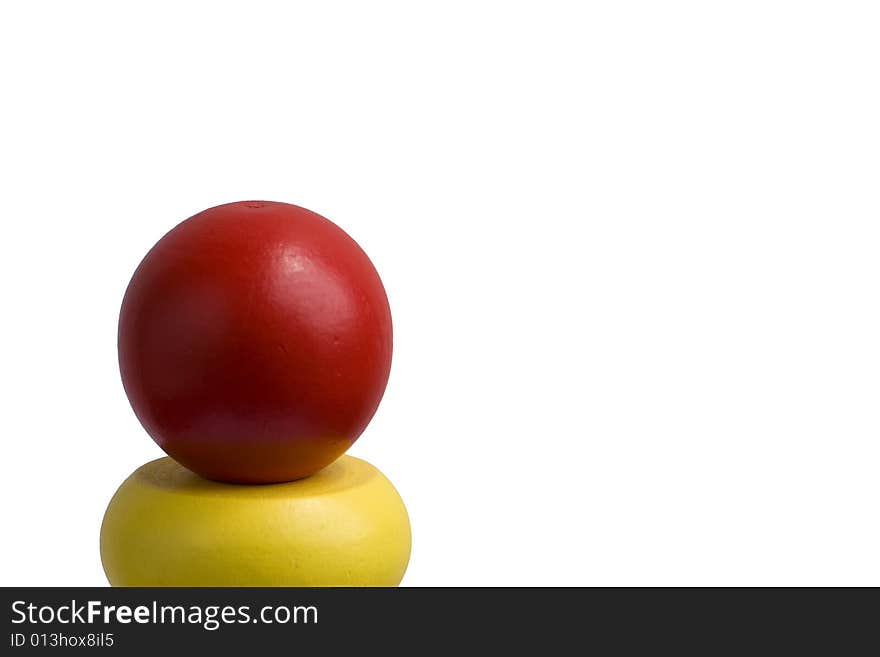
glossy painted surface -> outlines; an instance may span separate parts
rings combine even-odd
[[[335,460],[357,439],[375,413],[388,380],[392,351],[391,317],[385,290],[369,258],[347,234],[325,218],[295,205],[269,202],[242,202],[213,207],[179,224],[154,246],[137,269],[127,289],[120,314],[118,344],[121,375],[128,398],[145,429],[170,456],[205,477],[219,481],[253,483],[289,481],[310,475]]]
[[[400,583],[409,560],[411,544],[410,526],[406,510],[393,485],[370,463],[346,455],[320,472],[300,481],[262,486],[225,484],[202,479],[167,457],[143,465],[122,484],[107,508],[101,531],[101,556],[107,578],[113,586],[395,586]]]

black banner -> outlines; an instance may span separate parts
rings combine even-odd
[[[93,653],[112,655],[168,654],[239,655],[255,650],[268,650],[272,654],[295,654],[302,650],[320,650],[322,655],[334,655],[353,650],[374,655],[407,653],[417,655],[444,650],[469,654],[476,650],[515,650],[514,654],[584,654],[600,647],[603,654],[626,654],[685,649],[711,654],[726,648],[756,654],[780,654],[800,645],[829,654],[876,654],[878,643],[875,628],[879,603],[876,589],[551,589],[529,588],[470,589],[457,588],[343,589],[230,589],[6,588],[2,590],[4,627],[2,655]]]

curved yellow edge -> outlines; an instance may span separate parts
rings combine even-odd
[[[110,502],[103,520],[100,539],[101,559],[109,582],[114,586],[398,586],[404,574],[411,554],[411,532],[407,511],[395,488],[377,468],[360,459],[345,455],[326,468],[306,479],[281,484],[259,485],[224,484],[203,479],[166,457],[144,464],[123,482]]]

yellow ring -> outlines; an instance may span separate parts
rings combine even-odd
[[[101,557],[107,578],[113,586],[395,586],[400,583],[409,560],[411,541],[409,518],[400,496],[380,471],[365,461],[346,455],[309,478],[283,484],[257,485],[224,484],[203,479],[166,457],[142,465],[121,485],[108,506],[101,530]]]

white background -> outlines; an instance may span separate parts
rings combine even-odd
[[[370,254],[387,286],[395,322],[395,360],[385,402],[352,453],[374,462],[397,485],[411,513],[415,547],[404,585],[880,585],[880,9],[871,2],[398,2],[231,3],[7,2],[0,9],[0,497],[2,504],[0,583],[7,585],[105,585],[97,548],[102,511],[118,485],[139,464],[162,455],[134,418],[119,381],[115,340],[118,308],[130,275],[149,247],[177,222],[213,204],[252,198],[289,201],[318,211],[344,227]]]

